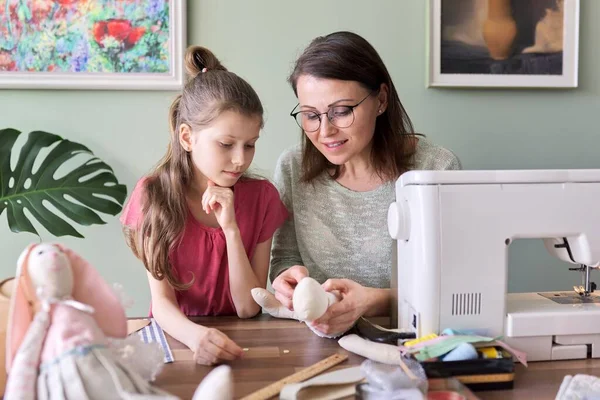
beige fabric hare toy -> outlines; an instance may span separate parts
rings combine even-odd
[[[262,307],[264,311],[277,318],[293,319],[305,322],[311,322],[317,319],[323,315],[331,305],[339,301],[340,297],[337,291],[330,292],[326,292],[320,284],[314,279],[309,277],[305,277],[299,282],[294,290],[293,300],[293,311],[289,310],[278,301],[272,293],[262,288],[255,288],[251,290],[254,301]],[[326,335],[307,324],[308,327],[317,335],[323,337],[333,338],[341,336],[344,332],[340,332],[330,335]]]

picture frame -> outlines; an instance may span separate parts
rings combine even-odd
[[[108,90],[180,90],[184,82],[183,60],[186,41],[186,0],[58,0],[50,1],[28,0],[0,0],[0,89],[63,89]]]
[[[427,87],[467,88],[471,87],[504,88],[576,88],[578,83],[579,24],[580,0],[428,0],[427,59]]]

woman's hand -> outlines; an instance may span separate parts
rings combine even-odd
[[[295,287],[301,279],[308,276],[308,271],[306,267],[298,265],[289,268],[283,272],[273,281],[272,286],[275,291],[275,296],[280,303],[290,310],[293,310],[293,306],[292,299]]]
[[[234,199],[233,191],[229,188],[216,186],[215,183],[209,180],[207,189],[202,196],[202,206],[204,211],[208,214],[212,211],[214,211],[217,221],[222,229],[225,230],[237,228],[237,223],[235,218]]]
[[[329,335],[344,332],[348,330],[353,326],[357,319],[366,313],[369,308],[370,300],[370,288],[365,287],[349,279],[329,279],[321,286],[328,292],[335,290],[339,291],[342,297],[340,301],[330,306],[324,314],[316,320],[311,322],[311,326],[325,334]]]
[[[243,354],[243,350],[234,342],[223,333],[217,329],[204,327],[198,325],[199,329],[197,333],[196,339],[190,348],[193,352],[196,363],[204,365],[211,365],[240,358]]]

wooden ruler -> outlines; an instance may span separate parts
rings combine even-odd
[[[463,384],[475,384],[494,383],[509,382],[514,380],[514,373],[500,373],[496,374],[492,374],[470,375],[461,375],[453,376],[456,378]]]
[[[278,395],[282,389],[286,384],[302,382],[317,375],[326,370],[344,361],[348,358],[348,355],[342,354],[335,354],[306,368],[271,384],[242,398],[242,400],[265,400]]]

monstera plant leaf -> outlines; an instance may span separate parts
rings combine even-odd
[[[64,139],[57,135],[41,131],[30,132],[26,142],[20,149],[15,169],[11,169],[11,151],[18,151],[14,145],[21,132],[14,129],[2,129],[0,133],[0,216],[7,210],[9,228],[14,232],[30,232],[40,236],[24,211],[25,208],[47,231],[56,236],[69,236],[83,237],[68,221],[47,206],[49,204],[72,221],[83,226],[105,223],[95,211],[112,215],[119,213],[127,195],[126,187],[119,183],[111,167],[93,155],[89,149],[81,144]],[[83,154],[88,158],[86,162],[77,163],[73,158]],[[67,173],[55,174],[62,165]],[[72,170],[63,166],[68,162],[74,165]],[[44,149],[48,150],[46,157],[39,153]]]

